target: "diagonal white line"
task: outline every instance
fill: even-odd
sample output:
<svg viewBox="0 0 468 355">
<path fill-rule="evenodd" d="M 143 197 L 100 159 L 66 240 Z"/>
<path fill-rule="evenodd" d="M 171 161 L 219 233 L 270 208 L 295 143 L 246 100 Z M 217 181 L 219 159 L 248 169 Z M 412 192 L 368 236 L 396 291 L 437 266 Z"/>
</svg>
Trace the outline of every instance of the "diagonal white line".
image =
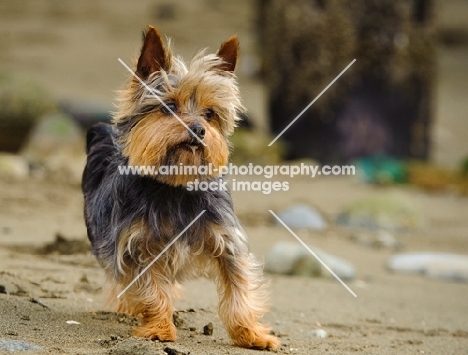
<svg viewBox="0 0 468 355">
<path fill-rule="evenodd" d="M 339 77 L 343 74 L 353 65 L 356 60 L 355 58 L 340 74 L 338 74 L 332 82 L 311 102 L 290 122 L 286 128 L 284 128 L 282 132 L 278 134 L 276 138 L 271 141 L 268 145 L 269 146 L 270 146 L 276 142 L 276 140 L 280 138 L 284 133 L 287 130 L 309 109 L 321 96 L 324 93 L 332 86 Z"/>
<path fill-rule="evenodd" d="M 185 126 L 185 127 L 202 145 L 206 146 L 206 145 L 182 120 L 161 100 L 154 90 L 150 87 L 143 81 L 141 79 L 124 61 L 119 58 L 118 57 L 118 61 L 136 78 L 153 96 L 171 113 L 174 117 L 178 119 L 181 124 Z"/>
<path fill-rule="evenodd" d="M 186 232 L 206 211 L 207 210 L 203 210 L 191 223 L 184 228 L 182 232 L 169 243 L 152 261 L 152 262 L 145 267 L 125 288 L 125 289 L 118 294 L 117 298 L 120 298 L 138 279 L 157 261 L 161 256 L 164 253 Z"/>
<path fill-rule="evenodd" d="M 311 250 L 309 246 L 298 237 L 272 210 L 268 210 L 288 231 L 306 248 L 323 266 L 341 283 L 354 297 L 357 297 L 356 293 L 351 290 L 327 265 L 318 257 L 316 253 Z"/>
</svg>

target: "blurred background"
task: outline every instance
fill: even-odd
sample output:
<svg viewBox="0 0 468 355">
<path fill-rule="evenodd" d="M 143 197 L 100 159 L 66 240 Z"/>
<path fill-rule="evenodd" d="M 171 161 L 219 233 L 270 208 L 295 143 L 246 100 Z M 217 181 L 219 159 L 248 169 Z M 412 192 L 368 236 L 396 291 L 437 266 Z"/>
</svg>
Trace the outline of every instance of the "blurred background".
<svg viewBox="0 0 468 355">
<path fill-rule="evenodd" d="M 115 94 L 130 78 L 118 58 L 130 64 L 140 51 L 142 32 L 149 23 L 174 40 L 174 52 L 188 60 L 205 46 L 213 53 L 231 34 L 239 35 L 241 55 L 237 71 L 243 100 L 248 111 L 241 126 L 233 136 L 235 164 L 355 164 L 358 173 L 354 176 L 274 178 L 289 181 L 289 191 L 269 193 L 233 191 L 235 209 L 249 236 L 254 253 L 264 256 L 272 281 L 272 312 L 266 316 L 286 345 L 279 352 L 307 354 L 331 349 L 376 354 L 392 349 L 401 354 L 428 353 L 438 348 L 440 353 L 465 353 L 468 346 L 467 310 L 468 255 L 468 1 L 464 0 L 190 0 L 108 0 L 0 0 L 0 322 L 8 322 L 5 332 L 0 326 L 0 339 L 19 337 L 42 346 L 54 347 L 68 337 L 63 349 L 78 349 L 87 354 L 91 346 L 97 353 L 129 341 L 131 320 L 117 321 L 110 314 L 96 316 L 103 272 L 91 254 L 84 224 L 81 176 L 85 162 L 84 145 L 86 128 L 98 121 L 109 121 Z M 217 292 L 204 280 L 187 285 L 187 295 L 178 309 L 195 307 L 196 311 L 182 314 L 187 324 L 200 327 L 212 320 L 217 331 L 222 325 L 214 319 Z M 360 295 L 356 300 L 346 292 L 268 212 L 271 208 L 314 250 L 323 249 L 322 257 Z M 206 346 L 206 354 L 221 353 L 215 342 L 184 329 L 179 342 L 201 349 Z M 275 144 L 267 146 L 354 58 L 355 62 Z M 66 317 L 87 324 L 70 335 L 63 321 Z M 30 297 L 41 297 L 51 308 L 45 310 L 29 303 Z M 226 334 L 218 333 L 218 344 L 230 344 Z M 231 355 L 249 352 L 229 348 Z M 17 313 L 16 309 L 28 310 L 28 316 Z M 320 330 L 333 335 L 327 341 Z M 244 180 L 256 181 L 260 178 L 243 176 Z"/>
<path fill-rule="evenodd" d="M 357 4 L 348 1 L 268 0 L 225 2 L 207 0 L 191 1 L 141 1 L 137 5 L 124 1 L 78 1 L 1 1 L 0 47 L 0 111 L 0 151 L 12 153 L 23 151 L 34 127 L 47 115 L 60 113 L 76 122 L 82 131 L 98 120 L 108 120 L 115 91 L 123 86 L 129 76 L 116 58 L 130 63 L 139 52 L 141 31 L 150 23 L 174 40 L 176 52 L 188 59 L 205 46 L 215 51 L 221 42 L 234 33 L 240 37 L 242 57 L 237 72 L 248 113 L 247 129 L 234 137 L 234 143 L 241 146 L 233 158 L 238 161 L 248 159 L 264 163 L 288 159 L 310 158 L 321 163 L 348 163 L 364 157 L 371 166 L 391 164 L 390 160 L 426 162 L 403 167 L 405 174 L 423 169 L 434 178 L 425 184 L 443 184 L 440 169 L 457 170 L 466 169 L 468 125 L 466 100 L 468 73 L 465 65 L 468 54 L 468 26 L 465 20 L 468 4 L 461 0 L 440 1 L 430 0 L 362 1 Z M 278 144 L 266 149 L 264 145 L 281 131 L 354 57 L 358 61 L 281 138 Z M 34 164 L 41 157 L 26 155 Z"/>
<path fill-rule="evenodd" d="M 287 1 L 271 0 L 219 2 L 209 0 L 191 1 L 140 1 L 137 6 L 125 1 L 92 1 L 66 2 L 49 0 L 43 1 L 2 2 L 0 31 L 1 121 L 2 132 L 0 150 L 14 153 L 24 148 L 28 133 L 48 113 L 56 111 L 67 114 L 84 129 L 95 121 L 108 119 L 115 91 L 123 86 L 128 76 L 116 58 L 130 63 L 139 51 L 141 31 L 150 23 L 174 40 L 176 52 L 189 59 L 201 48 L 208 47 L 214 52 L 223 40 L 235 33 L 240 37 L 242 58 L 237 72 L 248 111 L 248 121 L 257 136 L 276 135 L 353 59 L 357 59 L 355 65 L 284 134 L 278 146 L 271 149 L 267 155 L 285 159 L 311 158 L 322 163 L 349 162 L 361 157 L 373 156 L 423 160 L 445 168 L 458 169 L 468 154 L 468 121 L 466 117 L 467 69 L 468 27 L 464 20 L 468 4 L 461 0 L 439 1 L 429 0 L 373 1 Z M 240 144 L 249 137 L 234 140 Z"/>
</svg>

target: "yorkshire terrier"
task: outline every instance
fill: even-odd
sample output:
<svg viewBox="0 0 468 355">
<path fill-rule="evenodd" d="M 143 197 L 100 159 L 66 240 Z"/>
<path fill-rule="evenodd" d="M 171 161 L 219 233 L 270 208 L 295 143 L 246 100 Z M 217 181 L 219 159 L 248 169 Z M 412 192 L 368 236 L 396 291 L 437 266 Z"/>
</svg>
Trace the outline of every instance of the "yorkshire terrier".
<svg viewBox="0 0 468 355">
<path fill-rule="evenodd" d="M 238 115 L 243 109 L 234 72 L 238 57 L 238 39 L 234 36 L 223 43 L 216 54 L 206 54 L 203 50 L 187 65 L 178 57 L 173 56 L 169 42 L 166 46 L 156 28 L 149 26 L 143 38 L 143 44 L 134 76 L 125 90 L 121 91 L 112 124 L 96 124 L 87 133 L 87 162 L 83 175 L 82 187 L 85 201 L 85 216 L 88 234 L 94 253 L 106 273 L 107 302 L 114 310 L 142 317 L 142 325 L 134 329 L 134 335 L 164 341 L 175 341 L 176 329 L 173 323 L 173 304 L 172 297 L 181 281 L 197 276 L 207 275 L 216 282 L 219 295 L 219 315 L 235 345 L 248 348 L 276 350 L 280 342 L 270 332 L 270 328 L 258 321 L 267 310 L 262 268 L 249 251 L 247 238 L 234 212 L 230 193 L 224 189 L 188 192 L 186 184 L 197 179 L 208 182 L 219 180 L 218 168 L 227 165 L 230 149 L 229 139 L 239 119 Z M 210 164 L 213 168 L 205 174 L 165 175 L 122 175 L 119 166 L 200 166 Z M 160 254 L 194 219 L 197 220 L 164 253 Z M 144 270 L 140 278 L 130 283 Z"/>
</svg>

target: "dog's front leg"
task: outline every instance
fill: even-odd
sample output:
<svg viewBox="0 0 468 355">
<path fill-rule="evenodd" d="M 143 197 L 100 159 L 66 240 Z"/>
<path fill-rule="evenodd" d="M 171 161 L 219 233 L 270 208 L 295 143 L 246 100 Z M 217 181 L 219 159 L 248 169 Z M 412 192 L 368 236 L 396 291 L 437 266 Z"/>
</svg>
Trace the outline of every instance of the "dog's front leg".
<svg viewBox="0 0 468 355">
<path fill-rule="evenodd" d="M 263 271 L 261 266 L 249 252 L 245 236 L 238 228 L 232 234 L 220 236 L 225 239 L 223 252 L 214 258 L 217 271 L 216 280 L 220 297 L 219 310 L 219 315 L 235 345 L 248 348 L 276 350 L 280 342 L 276 337 L 270 334 L 270 328 L 258 321 L 267 310 L 267 294 L 263 282 Z"/>
</svg>

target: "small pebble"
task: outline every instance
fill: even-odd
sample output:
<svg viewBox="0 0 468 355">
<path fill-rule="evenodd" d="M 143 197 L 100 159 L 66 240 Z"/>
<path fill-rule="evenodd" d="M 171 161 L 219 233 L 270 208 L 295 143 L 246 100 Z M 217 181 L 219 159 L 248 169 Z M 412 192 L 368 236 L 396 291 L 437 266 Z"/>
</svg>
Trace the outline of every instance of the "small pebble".
<svg viewBox="0 0 468 355">
<path fill-rule="evenodd" d="M 186 353 L 178 350 L 174 348 L 169 347 L 165 347 L 164 350 L 165 353 L 169 355 L 187 355 Z"/>
<path fill-rule="evenodd" d="M 65 324 L 72 325 L 78 325 L 82 323 L 73 320 L 69 320 L 65 322 L 67 323 Z"/>
<path fill-rule="evenodd" d="M 327 338 L 328 336 L 328 334 L 325 330 L 321 329 L 316 329 L 316 330 L 308 332 L 308 335 L 312 335 L 317 337 L 320 338 Z"/>
<path fill-rule="evenodd" d="M 173 321 L 174 325 L 178 328 L 184 325 L 185 322 L 184 321 L 178 314 L 178 312 L 174 312 L 173 315 Z"/>
<path fill-rule="evenodd" d="M 214 328 L 212 323 L 210 321 L 208 324 L 203 327 L 203 334 L 206 335 L 211 336 L 213 333 Z"/>
<path fill-rule="evenodd" d="M 29 300 L 33 303 L 34 303 L 38 304 L 47 309 L 51 308 L 40 299 L 38 298 L 32 298 Z"/>
</svg>

